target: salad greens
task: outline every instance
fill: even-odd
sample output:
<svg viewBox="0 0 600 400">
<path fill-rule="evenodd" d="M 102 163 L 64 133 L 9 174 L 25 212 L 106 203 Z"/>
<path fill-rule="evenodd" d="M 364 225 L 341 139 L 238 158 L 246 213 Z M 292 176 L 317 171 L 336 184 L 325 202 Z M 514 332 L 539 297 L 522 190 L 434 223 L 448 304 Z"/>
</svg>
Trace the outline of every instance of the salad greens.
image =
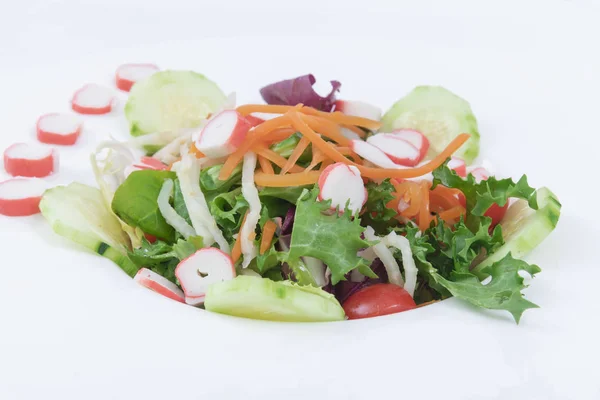
<svg viewBox="0 0 600 400">
<path fill-rule="evenodd" d="M 265 86 L 260 93 L 269 105 L 246 105 L 233 111 L 221 89 L 202 75 L 187 71 L 162 71 L 134 85 L 124 111 L 134 139 L 126 143 L 104 142 L 91 159 L 100 190 L 76 183 L 46 191 L 39 208 L 55 232 L 111 260 L 140 283 L 175 300 L 224 314 L 277 321 L 334 321 L 382 315 L 412 309 L 424 303 L 455 297 L 482 308 L 508 311 L 518 324 L 525 310 L 538 307 L 522 295 L 526 285 L 523 275 L 535 276 L 541 268 L 520 259 L 543 241 L 559 222 L 561 204 L 548 188 L 532 189 L 524 175 L 516 181 L 475 172 L 482 168 L 466 167 L 479 153 L 479 129 L 469 103 L 442 87 L 420 86 L 391 107 L 379 122 L 381 110 L 367 103 L 335 100 L 341 83 L 333 80 L 331 93 L 323 98 L 313 91 L 314 76 L 307 75 Z M 365 141 L 365 137 L 382 134 L 403 144 L 390 150 Z M 155 155 L 145 164 L 136 161 L 136 153 L 153 145 Z M 454 155 L 463 158 L 462 171 L 444 158 L 458 148 Z M 261 113 L 286 115 L 272 122 L 265 122 Z M 420 177 L 411 169 L 427 157 L 434 160 L 420 167 Z M 211 129 L 211 143 L 201 142 L 205 129 Z M 210 159 L 207 148 L 227 157 Z M 293 164 L 293 173 L 280 174 Z M 384 165 L 398 168 L 381 169 L 372 165 Z"/>
</svg>

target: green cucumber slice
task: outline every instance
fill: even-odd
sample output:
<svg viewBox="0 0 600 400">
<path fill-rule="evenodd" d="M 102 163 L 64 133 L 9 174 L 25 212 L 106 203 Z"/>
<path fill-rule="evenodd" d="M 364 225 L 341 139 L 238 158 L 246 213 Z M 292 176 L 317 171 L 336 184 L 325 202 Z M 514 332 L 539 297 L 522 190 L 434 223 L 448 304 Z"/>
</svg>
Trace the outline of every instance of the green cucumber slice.
<svg viewBox="0 0 600 400">
<path fill-rule="evenodd" d="M 345 320 L 345 312 L 333 295 L 311 286 L 300 286 L 289 281 L 276 282 L 269 279 L 250 276 L 239 276 L 235 279 L 211 285 L 207 292 L 204 303 L 205 309 L 214 312 L 235 316 L 255 319 L 288 322 L 320 322 Z"/>
<path fill-rule="evenodd" d="M 510 252 L 514 258 L 521 258 L 540 244 L 555 228 L 560 217 L 561 205 L 557 198 L 549 189 L 544 187 L 537 190 L 536 194 L 537 198 L 538 210 L 534 210 L 529 207 L 527 201 L 520 199 L 515 203 L 511 205 L 500 224 L 502 228 L 505 244 L 501 247 L 489 257 L 483 260 L 472 272 L 476 272 L 502 259 Z"/>
<path fill-rule="evenodd" d="M 457 136 L 462 133 L 468 133 L 472 137 L 454 154 L 470 164 L 479 154 L 479 144 L 480 136 L 476 119 L 468 102 L 443 87 L 437 86 L 418 86 L 406 96 L 394 104 L 385 114 L 382 119 L 382 132 L 389 132 L 396 129 L 404 128 L 417 130 L 424 134 L 430 141 L 430 147 L 426 158 L 431 158 L 439 153 Z"/>
<path fill-rule="evenodd" d="M 226 97 L 218 86 L 201 74 L 190 71 L 162 71 L 156 73 L 144 80 L 137 82 L 131 89 L 128 101 L 124 109 L 126 117 L 130 125 L 130 132 L 132 136 L 138 136 L 150 133 L 197 127 L 206 116 L 220 108 L 226 101 Z"/>
<path fill-rule="evenodd" d="M 67 186 L 61 186 L 50 189 L 45 192 L 40 203 L 40 211 L 56 233 L 97 253 L 111 260 L 121 267 L 132 278 L 139 269 L 127 256 L 128 237 L 122 229 L 119 221 L 109 210 L 99 189 L 78 183 L 73 183 Z"/>
</svg>

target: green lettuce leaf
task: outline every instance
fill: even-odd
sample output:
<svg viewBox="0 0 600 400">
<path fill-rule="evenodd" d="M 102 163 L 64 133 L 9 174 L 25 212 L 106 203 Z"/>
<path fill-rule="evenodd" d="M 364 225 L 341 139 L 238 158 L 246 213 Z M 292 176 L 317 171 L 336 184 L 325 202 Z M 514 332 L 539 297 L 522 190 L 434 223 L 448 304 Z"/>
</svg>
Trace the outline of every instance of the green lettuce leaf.
<svg viewBox="0 0 600 400">
<path fill-rule="evenodd" d="M 372 276 L 376 276 L 370 269 L 368 260 L 356 255 L 359 250 L 369 247 L 370 243 L 360 238 L 364 230 L 358 218 L 353 218 L 349 209 L 341 214 L 330 212 L 330 201 L 317 201 L 318 187 L 310 191 L 306 191 L 298 198 L 290 249 L 286 260 L 292 269 L 300 262 L 301 257 L 308 256 L 320 259 L 329 267 L 332 273 L 331 279 L 333 284 L 339 283 L 349 271 L 357 268 Z"/>
</svg>

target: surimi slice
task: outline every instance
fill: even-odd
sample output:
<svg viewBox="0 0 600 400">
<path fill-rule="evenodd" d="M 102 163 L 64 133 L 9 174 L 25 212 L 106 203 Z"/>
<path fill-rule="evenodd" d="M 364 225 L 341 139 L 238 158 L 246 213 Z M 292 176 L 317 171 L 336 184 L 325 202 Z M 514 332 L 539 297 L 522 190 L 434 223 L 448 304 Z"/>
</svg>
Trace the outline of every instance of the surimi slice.
<svg viewBox="0 0 600 400">
<path fill-rule="evenodd" d="M 185 301 L 183 292 L 177 285 L 160 275 L 146 268 L 142 268 L 135 274 L 134 281 L 151 290 L 164 296 L 179 302 L 184 303 Z"/>
<path fill-rule="evenodd" d="M 175 270 L 175 274 L 181 285 L 185 296 L 185 303 L 193 305 L 203 304 L 206 291 L 211 284 L 228 280 L 235 278 L 236 274 L 235 268 L 230 256 L 218 249 L 214 248 L 205 248 L 199 250 L 179 263 Z"/>
<path fill-rule="evenodd" d="M 45 177 L 58 170 L 58 155 L 54 149 L 35 144 L 17 143 L 6 149 L 4 153 L 4 165 L 6 172 L 13 176 L 34 177 Z"/>
<path fill-rule="evenodd" d="M 39 179 L 31 179 L 15 178 L 0 183 L 0 214 L 8 216 L 27 216 L 36 214 L 40 212 L 39 206 L 43 193 L 47 188 L 45 183 Z"/>
<path fill-rule="evenodd" d="M 210 158 L 217 158 L 226 156 L 234 152 L 244 140 L 248 131 L 252 128 L 252 124 L 238 112 L 234 110 L 225 110 L 216 115 L 211 118 L 201 131 L 200 135 L 195 144 L 198 150 Z"/>
<path fill-rule="evenodd" d="M 385 133 L 381 133 L 372 136 L 367 139 L 367 142 L 377 147 L 382 151 L 395 163 L 401 165 L 413 167 L 419 163 L 420 159 L 420 151 L 413 145 L 411 143 L 392 134 Z"/>
<path fill-rule="evenodd" d="M 73 110 L 81 114 L 88 114 L 97 115 L 109 113 L 112 109 L 114 98 L 113 92 L 108 88 L 95 84 L 87 84 L 75 92 L 71 101 Z"/>
<path fill-rule="evenodd" d="M 377 121 L 381 120 L 382 111 L 379 107 L 363 102 L 359 101 L 337 100 L 335 103 L 335 111 L 340 111 L 347 115 L 359 117 Z"/>
<path fill-rule="evenodd" d="M 118 67 L 115 77 L 116 86 L 121 90 L 129 92 L 131 88 L 137 81 L 142 80 L 150 76 L 160 69 L 154 64 L 134 64 L 124 64 Z"/>
<path fill-rule="evenodd" d="M 80 135 L 82 128 L 82 123 L 76 116 L 67 114 L 52 113 L 41 116 L 38 120 L 36 125 L 37 137 L 40 142 L 49 144 L 66 145 L 74 145 Z"/>
<path fill-rule="evenodd" d="M 425 135 L 418 131 L 411 129 L 399 129 L 392 132 L 392 135 L 407 141 L 417 148 L 420 153 L 419 161 L 423 160 L 426 155 L 430 145 L 429 141 Z"/>
<path fill-rule="evenodd" d="M 344 210 L 347 206 L 353 214 L 358 213 L 366 202 L 367 198 L 367 192 L 359 170 L 355 167 L 340 163 L 335 163 L 324 169 L 318 180 L 318 184 L 320 191 L 318 196 L 319 200 L 330 200 L 332 209 Z"/>
</svg>

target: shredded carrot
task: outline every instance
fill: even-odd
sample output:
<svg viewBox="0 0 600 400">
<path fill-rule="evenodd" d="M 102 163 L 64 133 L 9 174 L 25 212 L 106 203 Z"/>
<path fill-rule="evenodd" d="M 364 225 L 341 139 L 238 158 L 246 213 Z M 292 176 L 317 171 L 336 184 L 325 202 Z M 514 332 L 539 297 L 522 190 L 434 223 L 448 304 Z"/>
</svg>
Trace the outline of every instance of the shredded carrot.
<svg viewBox="0 0 600 400">
<path fill-rule="evenodd" d="M 360 128 L 356 126 L 350 125 L 343 125 L 343 127 L 350 130 L 358 135 L 359 137 L 364 138 L 366 134 L 365 131 Z"/>
<path fill-rule="evenodd" d="M 302 118 L 310 128 L 336 142 L 342 146 L 347 146 L 350 144 L 350 140 L 348 138 L 344 137 L 339 128 L 339 125 L 330 121 L 330 120 L 320 117 L 305 115 L 303 115 Z"/>
<path fill-rule="evenodd" d="M 283 116 L 271 119 L 254 128 L 248 135 L 235 152 L 230 155 L 225 162 L 220 172 L 219 177 L 220 180 L 225 180 L 229 178 L 236 166 L 240 163 L 244 156 L 244 154 L 250 150 L 254 144 L 271 133 L 275 129 L 289 127 L 290 123 L 289 116 L 283 114 Z"/>
<path fill-rule="evenodd" d="M 439 216 L 441 219 L 447 222 L 453 222 L 458 219 L 461 215 L 464 216 L 466 215 L 466 210 L 460 205 L 440 213 Z"/>
<path fill-rule="evenodd" d="M 262 235 L 260 247 L 260 255 L 264 254 L 269 248 L 273 239 L 277 226 L 273 221 L 269 219 L 264 225 Z"/>
<path fill-rule="evenodd" d="M 234 264 L 240 259 L 242 253 L 241 246 L 241 236 L 239 232 L 233 247 L 232 250 L 231 257 Z M 244 226 L 245 221 L 248 214 L 248 210 L 242 219 L 240 226 Z"/>
<path fill-rule="evenodd" d="M 460 147 L 465 141 L 469 139 L 470 135 L 466 134 L 459 134 L 444 150 L 428 163 L 420 167 L 405 169 L 389 169 L 369 167 L 362 166 L 352 162 L 325 141 L 304 122 L 297 112 L 290 112 L 288 115 L 292 122 L 294 127 L 303 135 L 307 137 L 312 142 L 314 147 L 318 147 L 323 153 L 334 161 L 356 166 L 360 171 L 363 177 L 375 179 L 394 178 L 410 178 L 422 176 L 432 171 L 438 167 Z"/>
<path fill-rule="evenodd" d="M 287 159 L 270 149 L 265 146 L 261 145 L 257 145 L 252 148 L 253 152 L 254 151 L 259 155 L 265 158 L 281 168 L 284 168 L 287 162 Z M 295 165 L 290 168 L 290 172 L 298 173 L 304 171 L 300 166 Z"/>
<path fill-rule="evenodd" d="M 282 175 L 270 175 L 260 172 L 255 173 L 254 177 L 256 185 L 266 187 L 282 187 L 299 186 L 317 183 L 320 175 L 320 171 L 312 171 L 310 172 L 305 172 Z"/>
<path fill-rule="evenodd" d="M 281 169 L 280 174 L 284 174 L 291 170 L 296 164 L 299 159 L 310 144 L 310 141 L 306 137 L 302 137 L 294 149 L 292 153 L 285 164 Z"/>
<path fill-rule="evenodd" d="M 262 172 L 273 175 L 274 174 L 274 170 L 272 165 L 271 162 L 262 156 L 258 155 L 258 161 L 260 165 Z"/>
</svg>

